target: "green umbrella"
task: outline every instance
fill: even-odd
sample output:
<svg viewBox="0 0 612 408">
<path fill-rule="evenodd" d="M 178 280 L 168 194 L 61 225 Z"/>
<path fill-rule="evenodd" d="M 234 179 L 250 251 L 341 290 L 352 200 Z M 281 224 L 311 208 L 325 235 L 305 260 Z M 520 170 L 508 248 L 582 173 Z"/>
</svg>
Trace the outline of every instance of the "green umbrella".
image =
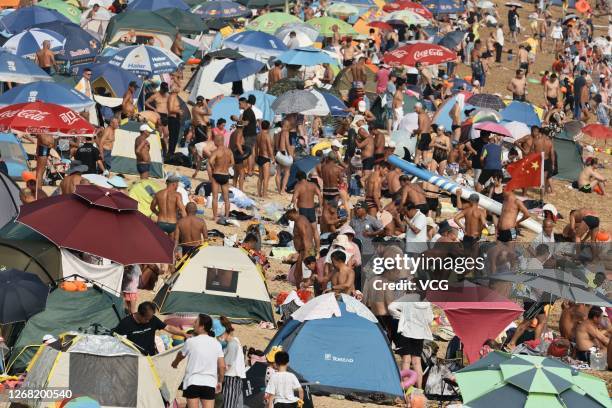
<svg viewBox="0 0 612 408">
<path fill-rule="evenodd" d="M 279 28 L 285 24 L 294 23 L 298 23 L 302 21 L 298 17 L 282 12 L 270 12 L 272 13 L 267 13 L 253 20 L 247 25 L 247 29 L 252 30 L 265 32 L 269 34 L 273 34 Z"/>
<path fill-rule="evenodd" d="M 327 10 L 327 14 L 334 16 L 352 16 L 356 15 L 360 13 L 359 9 L 353 5 L 349 3 L 340 2 L 336 2 L 329 6 Z"/>
<path fill-rule="evenodd" d="M 325 37 L 329 37 L 333 36 L 333 32 L 332 28 L 337 25 L 338 31 L 340 35 L 356 35 L 358 34 L 351 25 L 339 19 L 331 17 L 326 16 L 324 17 L 320 17 L 308 20 L 306 23 L 312 26 L 319 31 L 320 34 Z"/>
<path fill-rule="evenodd" d="M 35 5 L 42 7 L 55 10 L 66 17 L 74 23 L 79 25 L 80 21 L 81 11 L 76 7 L 61 0 L 43 0 Z"/>
<path fill-rule="evenodd" d="M 194 14 L 177 8 L 164 8 L 153 11 L 154 13 L 164 18 L 177 27 L 182 34 L 191 34 L 208 33 L 208 27 L 201 18 Z"/>
<path fill-rule="evenodd" d="M 521 355 L 516 355 L 495 351 L 473 364 L 455 373 L 461 392 L 465 408 L 477 408 L 485 407 L 506 408 L 522 407 L 533 408 L 558 408 L 588 407 L 607 408 L 612 407 L 604 382 L 598 378 L 581 373 L 558 360 L 546 357 Z"/>
</svg>

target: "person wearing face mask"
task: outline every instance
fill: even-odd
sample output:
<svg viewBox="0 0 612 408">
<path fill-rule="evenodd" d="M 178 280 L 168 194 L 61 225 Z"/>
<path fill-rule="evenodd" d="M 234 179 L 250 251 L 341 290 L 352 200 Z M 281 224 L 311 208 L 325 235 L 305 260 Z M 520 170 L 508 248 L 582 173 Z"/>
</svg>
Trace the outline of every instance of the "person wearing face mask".
<svg viewBox="0 0 612 408">
<path fill-rule="evenodd" d="M 225 368 L 225 374 L 223 382 L 223 408 L 241 408 L 243 405 L 243 400 L 242 381 L 246 376 L 245 362 L 241 344 L 238 338 L 233 335 L 234 329 L 229 319 L 224 316 L 220 316 L 219 320 L 214 320 L 213 325 L 213 329 L 217 338 L 221 344 L 224 352 Z"/>
</svg>

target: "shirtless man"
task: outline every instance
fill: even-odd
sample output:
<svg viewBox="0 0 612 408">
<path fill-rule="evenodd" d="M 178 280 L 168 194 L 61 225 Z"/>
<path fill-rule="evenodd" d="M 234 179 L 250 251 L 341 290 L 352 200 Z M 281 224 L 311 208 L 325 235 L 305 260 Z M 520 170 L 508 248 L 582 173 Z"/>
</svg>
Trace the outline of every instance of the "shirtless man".
<svg viewBox="0 0 612 408">
<path fill-rule="evenodd" d="M 330 254 L 332 265 L 335 270 L 331 278 L 331 285 L 332 283 L 331 291 L 351 295 L 355 292 L 355 273 L 352 267 L 346 264 L 347 257 L 345 252 L 341 250 L 336 250 Z"/>
<path fill-rule="evenodd" d="M 386 187 L 387 185 L 386 193 L 386 197 L 389 198 L 393 197 L 400 192 L 402 188 L 401 184 L 400 179 L 404 172 L 398 167 L 388 164 L 389 171 L 387 172 L 386 179 Z"/>
<path fill-rule="evenodd" d="M 176 146 L 180 137 L 181 123 L 182 109 L 181 109 L 178 95 L 180 90 L 180 88 L 175 85 L 171 90 L 167 101 L 168 123 L 168 129 L 169 137 L 167 155 L 170 156 L 175 153 Z"/>
<path fill-rule="evenodd" d="M 525 102 L 526 98 L 525 92 L 526 90 L 526 79 L 523 70 L 518 69 L 515 76 L 509 83 L 506 89 L 511 92 L 513 96 L 513 100 Z"/>
<path fill-rule="evenodd" d="M 449 114 L 452 120 L 452 137 L 453 141 L 459 141 L 461 134 L 461 103 L 457 100 L 452 107 Z M 459 94 L 458 98 L 463 98 L 465 97 Z"/>
<path fill-rule="evenodd" d="M 178 184 L 180 179 L 177 175 L 171 174 L 166 178 L 166 188 L 156 193 L 150 205 L 150 209 L 157 217 L 157 225 L 172 238 L 176 240 L 175 235 L 177 220 L 177 212 L 180 211 L 182 217 L 186 217 L 186 212 L 181 195 L 177 192 Z"/>
<path fill-rule="evenodd" d="M 563 233 L 564 238 L 565 238 L 571 242 L 595 242 L 597 234 L 599 230 L 600 219 L 595 215 L 594 211 L 584 208 L 571 210 L 569 216 L 569 224 L 564 228 Z M 576 246 L 577 252 L 581 246 Z"/>
<path fill-rule="evenodd" d="M 76 186 L 80 185 L 85 179 L 82 178 L 82 174 L 88 170 L 87 166 L 82 164 L 80 161 L 74 160 L 71 164 L 66 176 L 60 183 L 60 191 L 62 195 L 71 194 L 76 191 Z"/>
<path fill-rule="evenodd" d="M 366 57 L 361 57 L 356 64 L 351 65 L 350 69 L 352 74 L 353 82 L 361 82 L 365 86 L 367 79 L 367 68 L 365 63 L 366 61 Z"/>
<path fill-rule="evenodd" d="M 294 247 L 298 254 L 294 273 L 295 281 L 299 283 L 303 280 L 302 262 L 309 256 L 316 256 L 314 239 L 311 224 L 305 216 L 299 214 L 296 209 L 290 209 L 285 214 L 288 220 L 294 222 L 293 233 L 293 241 Z"/>
<path fill-rule="evenodd" d="M 159 120 L 156 124 L 157 129 L 161 133 L 164 146 L 166 151 L 168 148 L 168 108 L 169 90 L 167 82 L 162 82 L 160 85 L 159 91 L 148 97 L 145 102 L 145 107 L 149 110 L 157 112 L 159 116 Z"/>
<path fill-rule="evenodd" d="M 180 33 L 178 31 L 175 36 L 174 40 L 171 46 L 171 52 L 175 54 L 177 57 L 182 58 L 183 54 L 183 52 L 185 48 L 182 41 L 182 37 Z"/>
<path fill-rule="evenodd" d="M 553 143 L 551 139 L 547 134 L 548 130 L 547 129 L 543 129 L 538 132 L 538 136 L 533 138 L 533 152 L 544 152 L 544 165 L 545 187 L 542 193 L 542 201 L 545 193 L 553 193 L 552 183 L 550 181 L 553 175 L 554 169 L 556 165 L 556 156 Z"/>
<path fill-rule="evenodd" d="M 596 171 L 594 167 L 598 164 L 598 158 L 590 158 L 590 160 L 587 160 L 586 165 L 580 173 L 577 181 L 578 183 L 579 190 L 584 193 L 590 193 L 595 192 L 603 196 L 605 193 L 604 187 L 607 180 L 602 174 Z"/>
<path fill-rule="evenodd" d="M 123 96 L 121 114 L 121 118 L 131 118 L 135 115 L 136 111 L 134 104 L 134 100 L 136 91 L 138 87 L 137 83 L 135 81 L 131 81 L 128 86 L 127 90 Z"/>
<path fill-rule="evenodd" d="M 176 226 L 175 243 L 176 245 L 181 247 L 183 256 L 193 251 L 205 242 L 208 238 L 208 233 L 205 221 L 197 216 L 197 205 L 190 201 L 185 207 L 185 209 L 187 216 L 182 218 L 178 221 Z"/>
<path fill-rule="evenodd" d="M 561 305 L 562 310 L 561 315 L 559 321 L 559 329 L 561 336 L 575 343 L 575 329 L 577 324 L 586 318 L 586 314 L 581 311 L 580 305 L 570 301 L 563 301 Z"/>
<path fill-rule="evenodd" d="M 119 129 L 119 122 L 117 118 L 112 118 L 108 126 L 101 131 L 96 141 L 97 146 L 103 159 L 105 169 L 111 171 L 112 152 L 115 140 L 115 132 L 118 127 Z"/>
<path fill-rule="evenodd" d="M 526 46 L 523 45 L 519 45 L 518 53 L 517 55 L 519 66 L 519 70 L 522 70 L 525 75 L 529 72 L 529 52 Z"/>
<path fill-rule="evenodd" d="M 374 168 L 375 161 L 374 152 L 374 140 L 368 130 L 368 127 L 366 123 L 365 117 L 361 115 L 357 115 L 353 121 L 353 123 L 356 127 L 357 132 L 356 145 L 357 148 L 361 149 L 361 153 L 364 178 L 365 181 Z"/>
<path fill-rule="evenodd" d="M 343 182 L 344 168 L 338 164 L 334 158 L 327 156 L 323 161 L 321 165 L 316 169 L 321 178 L 323 183 L 323 190 L 322 194 L 325 201 L 336 199 L 340 196 L 339 185 Z"/>
<path fill-rule="evenodd" d="M 404 106 L 404 88 L 405 86 L 403 82 L 401 82 L 396 85 L 396 90 L 393 96 L 392 105 L 392 116 L 393 114 L 392 129 L 397 130 L 400 122 L 404 115 L 403 104 Z"/>
<path fill-rule="evenodd" d="M 147 140 L 152 130 L 147 124 L 142 124 L 140 127 L 140 132 L 139 136 L 135 140 L 135 154 L 137 162 L 136 167 L 141 179 L 148 179 L 149 175 L 151 162 L 150 149 L 150 144 Z"/>
<path fill-rule="evenodd" d="M 55 141 L 52 135 L 46 134 L 40 134 L 36 136 L 37 143 L 36 152 L 36 187 L 39 188 L 43 186 L 43 180 L 50 151 L 55 145 Z"/>
<path fill-rule="evenodd" d="M 208 138 L 211 132 L 208 127 L 209 123 L 209 117 L 211 112 L 203 96 L 198 96 L 196 99 L 196 103 L 191 109 L 192 118 L 191 122 L 194 134 L 194 139 L 189 143 L 189 148 L 196 158 L 196 167 L 193 177 L 194 179 L 197 175 L 201 165 L 201 161 L 203 157 L 210 157 L 214 148 L 214 142 Z M 197 145 L 200 143 L 208 143 L 213 149 L 206 154 L 206 152 L 201 156 L 197 151 Z"/>
<path fill-rule="evenodd" d="M 555 109 L 560 99 L 560 87 L 558 78 L 556 73 L 552 73 L 544 85 L 544 92 L 547 103 L 547 110 Z"/>
<path fill-rule="evenodd" d="M 241 190 L 244 188 L 244 182 L 247 163 L 244 158 L 245 148 L 245 143 L 243 131 L 244 127 L 244 122 L 238 121 L 235 128 L 230 137 L 229 147 L 233 154 L 234 162 L 234 168 L 233 185 Z"/>
<path fill-rule="evenodd" d="M 219 134 L 214 137 L 214 142 L 217 148 L 211 156 L 208 163 L 212 170 L 212 191 L 213 201 L 212 205 L 213 219 L 217 220 L 218 210 L 218 198 L 219 190 L 221 190 L 224 203 L 225 217 L 229 217 L 230 210 L 229 189 L 229 184 L 230 177 L 229 172 L 229 168 L 235 165 L 234 158 L 231 150 L 224 146 L 224 140 L 223 135 Z"/>
<path fill-rule="evenodd" d="M 255 161 L 259 169 L 258 174 L 258 181 L 257 185 L 258 193 L 258 197 L 267 198 L 268 188 L 270 175 L 269 172 L 274 155 L 274 151 L 271 137 L 269 134 L 270 123 L 264 119 L 261 123 L 261 132 L 257 135 L 255 143 Z"/>
<path fill-rule="evenodd" d="M 55 60 L 54 54 L 51 50 L 51 44 L 49 40 L 44 40 L 42 49 L 36 52 L 35 60 L 38 66 L 47 73 L 51 75 L 51 68 L 53 68 L 55 72 L 58 72 L 58 66 Z"/>
<path fill-rule="evenodd" d="M 590 363 L 590 348 L 595 347 L 606 350 L 610 339 L 600 330 L 601 319 L 607 317 L 603 317 L 603 312 L 601 308 L 597 306 L 592 306 L 587 315 L 587 319 L 576 325 L 575 331 L 576 353 L 576 358 L 581 361 L 588 363 Z"/>
<path fill-rule="evenodd" d="M 411 177 L 407 175 L 402 175 L 400 178 L 400 182 L 402 186 L 401 193 L 401 207 L 403 207 L 408 203 L 413 203 L 423 214 L 427 214 L 429 208 L 427 203 L 425 194 L 423 190 L 419 184 L 415 183 L 411 183 Z"/>
<path fill-rule="evenodd" d="M 540 130 L 539 126 L 531 126 L 531 133 L 523 137 L 515 142 L 515 145 L 521 149 L 523 157 L 529 155 L 533 150 L 533 144 L 535 139 L 539 136 Z"/>
<path fill-rule="evenodd" d="M 418 129 L 412 134 L 417 136 L 418 138 L 415 155 L 415 164 L 419 164 L 426 158 L 431 156 L 431 149 L 430 145 L 432 140 L 431 135 L 431 119 L 419 101 L 415 105 L 414 109 L 418 116 Z"/>
<path fill-rule="evenodd" d="M 460 210 L 453 218 L 454 222 L 464 231 L 463 245 L 467 253 L 474 253 L 474 248 L 477 248 L 477 244 L 481 237 L 482 231 L 487 226 L 486 217 L 486 211 L 478 207 L 479 195 L 475 193 L 471 194 L 468 200 L 469 204 L 466 206 L 461 204 L 461 189 L 457 189 L 456 192 L 458 207 Z M 460 219 L 464 219 L 464 224 L 460 223 Z"/>
<path fill-rule="evenodd" d="M 299 214 L 307 218 L 311 225 L 317 253 L 318 253 L 320 246 L 320 239 L 318 231 L 317 216 L 316 218 L 317 212 L 315 208 L 315 198 L 317 196 L 319 207 L 322 207 L 323 203 L 323 196 L 317 184 L 308 180 L 306 175 L 303 171 L 298 171 L 296 178 L 298 181 L 294 189 L 292 201 L 292 205 L 298 210 Z"/>
<path fill-rule="evenodd" d="M 365 200 L 367 204 L 367 213 L 376 218 L 377 213 L 383 209 L 383 206 L 381 200 L 382 183 L 387 173 L 387 167 L 379 164 L 376 164 L 372 172 L 365 182 Z"/>
<path fill-rule="evenodd" d="M 377 129 L 373 129 L 372 132 L 374 139 L 374 156 L 375 162 L 379 162 L 385 159 L 385 145 L 386 141 L 384 133 Z"/>
<path fill-rule="evenodd" d="M 274 138 L 275 159 L 278 153 L 284 156 L 292 156 L 292 154 L 289 137 L 289 133 L 290 125 L 289 121 L 285 120 L 282 123 L 280 132 L 275 133 Z M 285 193 L 290 173 L 290 165 L 288 166 L 283 164 L 278 160 L 276 160 L 278 167 L 275 178 L 278 192 L 281 195 Z"/>
<path fill-rule="evenodd" d="M 278 60 L 276 60 L 273 67 L 268 73 L 268 90 L 270 90 L 273 86 L 276 83 L 282 79 L 282 62 Z"/>
<path fill-rule="evenodd" d="M 343 60 L 343 63 L 344 67 L 350 67 L 354 62 L 355 47 L 352 45 L 352 41 L 348 40 L 344 41 L 342 41 L 342 46 L 340 52 L 342 56 Z M 355 81 L 355 79 L 352 80 Z"/>
<path fill-rule="evenodd" d="M 504 199 L 501 212 L 496 230 L 497 232 L 497 240 L 501 242 L 509 242 L 515 240 L 516 236 L 516 226 L 525 220 L 529 219 L 530 217 L 529 213 L 522 201 L 517 198 L 513 191 L 504 191 Z M 519 213 L 523 214 L 521 218 L 517 220 Z"/>
</svg>

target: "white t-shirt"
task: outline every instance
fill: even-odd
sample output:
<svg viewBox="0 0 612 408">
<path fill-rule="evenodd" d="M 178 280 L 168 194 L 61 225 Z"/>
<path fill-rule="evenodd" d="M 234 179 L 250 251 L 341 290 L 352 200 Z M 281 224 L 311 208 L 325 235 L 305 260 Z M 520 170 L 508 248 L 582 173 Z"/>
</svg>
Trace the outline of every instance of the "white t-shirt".
<svg viewBox="0 0 612 408">
<path fill-rule="evenodd" d="M 405 248 L 406 252 L 411 253 L 420 253 L 428 249 L 428 245 L 427 243 L 428 239 L 427 234 L 427 217 L 419 210 L 417 210 L 416 215 L 409 221 L 419 230 L 419 234 L 415 234 L 411 228 L 407 228 L 406 233 L 406 243 Z"/>
<path fill-rule="evenodd" d="M 241 344 L 238 338 L 234 337 L 229 341 L 225 350 L 224 351 L 225 363 L 228 368 L 225 373 L 225 376 L 235 377 L 246 378 L 245 364 L 244 357 Z"/>
<path fill-rule="evenodd" d="M 289 404 L 298 401 L 299 398 L 294 393 L 295 390 L 301 388 L 301 386 L 296 376 L 292 373 L 284 371 L 286 372 L 276 372 L 272 374 L 264 392 L 268 394 L 274 395 L 274 403 L 285 403 Z"/>
<path fill-rule="evenodd" d="M 216 387 L 218 380 L 218 359 L 224 357 L 223 351 L 221 345 L 218 340 L 205 334 L 202 334 L 195 337 L 189 338 L 185 341 L 183 350 L 180 352 L 188 359 L 183 384 L 184 389 L 193 385 Z"/>
</svg>

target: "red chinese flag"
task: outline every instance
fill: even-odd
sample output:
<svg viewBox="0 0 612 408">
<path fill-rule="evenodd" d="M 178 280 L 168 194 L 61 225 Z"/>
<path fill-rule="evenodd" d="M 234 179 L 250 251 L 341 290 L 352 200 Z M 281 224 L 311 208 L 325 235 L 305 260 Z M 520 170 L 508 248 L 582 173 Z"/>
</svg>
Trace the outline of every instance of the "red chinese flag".
<svg viewBox="0 0 612 408">
<path fill-rule="evenodd" d="M 508 183 L 505 188 L 507 191 L 517 189 L 531 187 L 542 187 L 544 180 L 544 153 L 541 152 L 528 155 L 521 160 L 507 165 L 507 170 L 511 177 L 511 179 Z"/>
</svg>

